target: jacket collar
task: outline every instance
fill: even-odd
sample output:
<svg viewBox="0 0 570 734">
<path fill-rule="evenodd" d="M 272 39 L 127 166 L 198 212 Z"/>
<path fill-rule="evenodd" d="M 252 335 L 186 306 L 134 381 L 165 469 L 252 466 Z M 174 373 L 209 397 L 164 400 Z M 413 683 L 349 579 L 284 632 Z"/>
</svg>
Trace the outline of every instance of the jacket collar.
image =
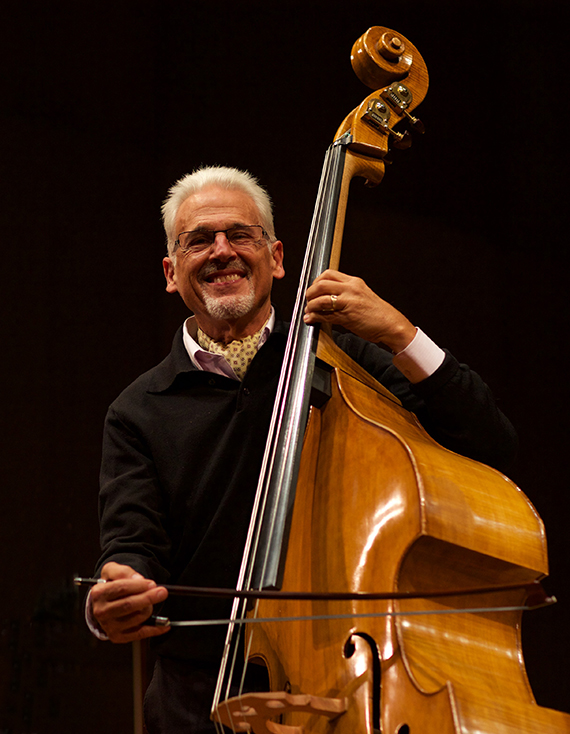
<svg viewBox="0 0 570 734">
<path fill-rule="evenodd" d="M 193 364 L 187 352 L 183 342 L 183 331 L 184 325 L 180 326 L 175 335 L 170 353 L 152 372 L 151 378 L 148 385 L 147 392 L 158 393 L 165 391 L 171 387 L 179 375 L 187 373 L 200 372 Z"/>
<path fill-rule="evenodd" d="M 209 374 L 198 369 L 193 363 L 184 345 L 183 336 L 184 323 L 177 331 L 174 337 L 171 352 L 152 372 L 146 392 L 155 393 L 160 393 L 169 389 L 180 375 L 186 374 L 193 380 L 203 380 Z M 272 341 L 273 335 L 281 335 L 277 338 L 282 339 L 288 332 L 289 325 L 277 318 L 273 331 L 268 340 Z M 222 377 L 221 379 L 231 379 Z"/>
</svg>

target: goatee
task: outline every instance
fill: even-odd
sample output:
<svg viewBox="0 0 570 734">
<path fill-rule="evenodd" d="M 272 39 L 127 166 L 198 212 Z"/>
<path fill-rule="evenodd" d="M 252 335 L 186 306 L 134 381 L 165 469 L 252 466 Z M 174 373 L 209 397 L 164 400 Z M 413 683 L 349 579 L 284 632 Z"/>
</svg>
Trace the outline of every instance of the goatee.
<svg viewBox="0 0 570 734">
<path fill-rule="evenodd" d="M 228 268 L 226 267 L 238 265 L 248 283 L 249 292 L 241 295 L 227 295 L 214 297 L 207 292 L 207 287 L 202 290 L 205 305 L 208 315 L 215 319 L 232 319 L 242 317 L 246 315 L 253 309 L 255 302 L 255 295 L 253 285 L 251 281 L 251 270 L 238 256 L 236 258 L 220 267 L 212 263 L 207 264 L 200 273 L 200 280 L 204 282 L 205 278 L 218 270 Z"/>
<path fill-rule="evenodd" d="M 215 319 L 221 319 L 219 320 L 239 318 L 246 315 L 253 309 L 255 299 L 253 289 L 250 283 L 250 292 L 239 296 L 222 296 L 215 298 L 207 294 L 203 293 L 205 307 L 208 315 Z"/>
</svg>

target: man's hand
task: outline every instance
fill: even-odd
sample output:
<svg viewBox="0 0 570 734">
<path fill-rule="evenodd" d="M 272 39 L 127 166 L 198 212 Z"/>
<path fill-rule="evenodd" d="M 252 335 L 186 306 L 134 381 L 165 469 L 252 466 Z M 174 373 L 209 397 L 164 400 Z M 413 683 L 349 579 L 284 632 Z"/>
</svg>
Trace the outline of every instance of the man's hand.
<svg viewBox="0 0 570 734">
<path fill-rule="evenodd" d="M 117 643 L 130 642 L 148 637 L 157 636 L 169 631 L 170 627 L 157 627 L 142 624 L 151 616 L 154 604 L 161 602 L 168 596 L 167 590 L 156 585 L 154 581 L 145 578 L 128 566 L 110 562 L 102 568 L 101 576 L 107 582 L 98 584 L 92 588 L 90 593 L 93 615 L 110 640 Z"/>
<path fill-rule="evenodd" d="M 340 325 L 362 338 L 374 343 L 383 343 L 395 353 L 402 351 L 415 338 L 416 330 L 412 323 L 400 312 L 374 293 L 362 279 L 346 275 L 335 270 L 327 270 L 313 281 L 306 293 L 307 304 L 305 310 L 304 321 L 309 324 L 322 322 Z"/>
</svg>

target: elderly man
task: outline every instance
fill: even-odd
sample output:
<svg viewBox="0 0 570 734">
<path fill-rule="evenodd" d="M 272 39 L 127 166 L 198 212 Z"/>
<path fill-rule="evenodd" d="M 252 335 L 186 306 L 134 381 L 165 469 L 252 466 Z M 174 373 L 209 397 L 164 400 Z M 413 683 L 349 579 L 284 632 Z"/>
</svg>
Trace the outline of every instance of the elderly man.
<svg viewBox="0 0 570 734">
<path fill-rule="evenodd" d="M 282 242 L 275 238 L 270 199 L 250 174 L 227 168 L 204 168 L 184 177 L 171 189 L 162 210 L 169 251 L 163 262 L 168 293 L 179 293 L 192 314 L 179 330 L 167 359 L 129 386 L 110 407 L 106 421 L 101 478 L 101 527 L 102 555 L 97 570 L 106 583 L 98 584 L 90 594 L 91 626 L 99 637 L 121 643 L 151 637 L 158 660 L 144 707 L 149 734 L 210 731 L 209 708 L 224 635 L 224 628 L 170 629 L 144 625 L 155 605 L 166 601 L 164 583 L 235 587 L 288 329 L 274 314 L 270 299 L 273 279 L 284 277 Z M 402 400 L 437 441 L 454 450 L 501 468 L 511 461 L 516 442 L 511 425 L 496 407 L 488 389 L 478 376 L 439 348 L 398 311 L 372 292 L 362 280 L 329 270 L 316 279 L 306 293 L 305 323 L 327 322 L 345 327 L 350 333 L 335 336 L 338 345 Z M 163 613 L 174 619 L 227 618 L 229 602 L 206 599 L 189 600 L 172 597 L 165 602 Z M 331 296 L 337 297 L 335 311 L 330 310 Z"/>
</svg>

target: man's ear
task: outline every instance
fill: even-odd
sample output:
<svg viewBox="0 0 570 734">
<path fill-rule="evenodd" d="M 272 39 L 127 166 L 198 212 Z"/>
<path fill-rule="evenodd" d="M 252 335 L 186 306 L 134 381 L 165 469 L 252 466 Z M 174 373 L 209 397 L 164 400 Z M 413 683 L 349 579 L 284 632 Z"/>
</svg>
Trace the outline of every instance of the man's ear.
<svg viewBox="0 0 570 734">
<path fill-rule="evenodd" d="M 176 293 L 178 290 L 176 282 L 175 264 L 170 257 L 165 257 L 163 260 L 163 267 L 166 280 L 167 283 L 166 288 L 167 293 Z"/>
<path fill-rule="evenodd" d="M 277 239 L 272 245 L 272 254 L 274 261 L 273 278 L 280 279 L 284 277 L 285 273 L 283 265 L 284 256 L 283 247 L 283 243 Z"/>
</svg>

